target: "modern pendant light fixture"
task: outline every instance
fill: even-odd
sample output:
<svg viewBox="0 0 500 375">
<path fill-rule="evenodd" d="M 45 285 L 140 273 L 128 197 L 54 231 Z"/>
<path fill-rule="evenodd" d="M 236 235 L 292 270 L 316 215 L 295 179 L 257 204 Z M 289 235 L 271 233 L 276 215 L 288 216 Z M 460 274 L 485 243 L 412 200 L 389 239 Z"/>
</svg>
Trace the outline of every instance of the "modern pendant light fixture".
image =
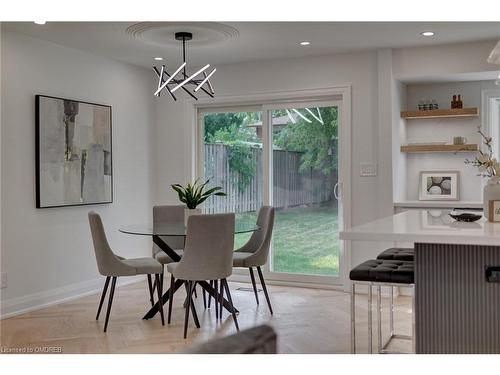
<svg viewBox="0 0 500 375">
<path fill-rule="evenodd" d="M 207 74 L 207 70 L 211 64 L 207 64 L 196 72 L 190 75 L 187 74 L 186 69 L 186 41 L 192 40 L 193 36 L 192 33 L 186 32 L 178 32 L 174 34 L 176 40 L 182 41 L 182 46 L 183 62 L 172 75 L 168 73 L 165 65 L 162 65 L 160 69 L 153 67 L 154 71 L 158 77 L 158 85 L 154 95 L 160 97 L 161 91 L 166 90 L 173 100 L 178 100 L 174 94 L 177 90 L 181 89 L 197 101 L 198 99 L 195 94 L 200 90 L 201 90 L 209 96 L 213 98 L 215 94 L 210 79 L 216 71 L 216 67 Z"/>
</svg>

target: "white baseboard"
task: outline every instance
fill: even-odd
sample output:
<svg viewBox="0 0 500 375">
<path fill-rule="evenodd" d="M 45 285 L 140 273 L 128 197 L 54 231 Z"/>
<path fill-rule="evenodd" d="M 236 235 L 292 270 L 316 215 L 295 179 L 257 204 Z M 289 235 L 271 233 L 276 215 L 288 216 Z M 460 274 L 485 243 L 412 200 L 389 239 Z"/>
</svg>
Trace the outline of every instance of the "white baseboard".
<svg viewBox="0 0 500 375">
<path fill-rule="evenodd" d="M 335 290 L 344 291 L 344 287 L 341 285 L 333 285 L 335 284 L 330 285 L 326 284 L 310 283 L 304 283 L 293 281 L 272 280 L 272 279 L 265 278 L 266 285 L 289 286 L 294 287 L 307 288 L 318 289 Z M 229 281 L 247 283 L 251 283 L 249 274 L 238 274 L 234 273 L 229 277 Z M 259 283 L 258 278 L 256 281 L 258 285 Z"/>
<path fill-rule="evenodd" d="M 101 278 L 82 282 L 33 294 L 15 298 L 8 299 L 0 303 L 0 319 L 4 319 L 58 304 L 94 294 L 101 293 L 106 278 L 102 277 Z M 141 275 L 137 276 L 117 278 L 117 286 L 123 286 L 145 280 L 145 276 Z"/>
</svg>

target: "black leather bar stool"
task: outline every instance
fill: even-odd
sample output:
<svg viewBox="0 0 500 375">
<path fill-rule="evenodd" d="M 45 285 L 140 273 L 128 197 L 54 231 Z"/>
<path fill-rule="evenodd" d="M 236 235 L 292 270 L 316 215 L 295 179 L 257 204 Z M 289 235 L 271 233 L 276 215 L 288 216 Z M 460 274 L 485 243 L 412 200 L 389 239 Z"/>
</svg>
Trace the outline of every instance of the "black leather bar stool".
<svg viewBox="0 0 500 375">
<path fill-rule="evenodd" d="M 414 288 L 414 263 L 410 261 L 376 259 L 366 261 L 351 270 L 350 275 L 350 280 L 352 281 L 351 300 L 351 352 L 356 354 L 355 321 L 355 291 L 356 285 L 368 285 L 368 349 L 369 353 L 373 353 L 372 342 L 372 287 L 376 285 L 377 289 L 378 347 L 378 353 L 391 353 L 386 349 L 393 339 L 400 339 L 413 340 L 414 347 L 414 312 L 412 322 L 412 336 L 394 334 L 393 309 L 393 298 L 391 298 L 390 317 L 390 336 L 386 343 L 382 346 L 381 315 L 381 286 L 387 286 L 391 288 L 391 297 L 393 296 L 392 289 L 396 287 L 404 286 Z M 412 297 L 412 310 L 414 311 L 414 297 Z"/>
<path fill-rule="evenodd" d="M 390 248 L 380 253 L 377 257 L 377 259 L 388 260 L 412 261 L 414 261 L 415 253 L 414 248 Z"/>
</svg>

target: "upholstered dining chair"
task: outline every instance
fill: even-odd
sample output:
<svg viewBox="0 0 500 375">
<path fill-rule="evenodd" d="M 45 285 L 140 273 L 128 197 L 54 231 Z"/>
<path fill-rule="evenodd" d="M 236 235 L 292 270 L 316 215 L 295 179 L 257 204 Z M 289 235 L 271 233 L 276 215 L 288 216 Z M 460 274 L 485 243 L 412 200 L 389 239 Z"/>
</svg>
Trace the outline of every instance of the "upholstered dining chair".
<svg viewBox="0 0 500 375">
<path fill-rule="evenodd" d="M 268 259 L 274 223 L 275 208 L 271 206 L 263 206 L 259 211 L 257 220 L 257 224 L 260 229 L 252 233 L 251 237 L 247 243 L 233 253 L 233 267 L 243 267 L 249 269 L 251 279 L 257 304 L 259 303 L 258 293 L 254 276 L 253 267 L 257 268 L 258 273 L 260 280 L 270 312 L 273 314 L 273 311 L 264 278 L 262 273 L 261 266 L 265 265 Z"/>
<path fill-rule="evenodd" d="M 226 278 L 232 274 L 232 255 L 234 243 L 234 234 L 235 216 L 233 212 L 226 214 L 195 215 L 188 218 L 186 241 L 183 256 L 179 262 L 167 264 L 167 269 L 171 276 L 171 285 L 167 320 L 170 324 L 174 293 L 175 279 L 183 280 L 187 286 L 187 302 L 185 311 L 184 332 L 184 338 L 188 337 L 187 333 L 190 305 L 195 313 L 192 297 L 196 281 L 220 280 L 221 290 L 225 289 L 235 326 L 239 330 L 237 319 L 228 284 Z M 219 294 L 215 286 L 215 301 L 220 300 L 222 306 L 223 293 Z M 217 312 L 217 303 L 215 307 Z"/>
<path fill-rule="evenodd" d="M 94 248 L 98 269 L 100 274 L 106 277 L 106 279 L 96 316 L 96 320 L 98 320 L 100 313 L 107 291 L 110 279 L 111 281 L 111 287 L 109 296 L 104 328 L 106 333 L 108 324 L 116 283 L 118 277 L 126 276 L 145 275 L 155 275 L 156 287 L 157 285 L 158 298 L 161 298 L 162 292 L 162 284 L 159 279 L 162 271 L 162 265 L 156 260 L 150 257 L 127 259 L 114 254 L 108 243 L 100 215 L 91 210 L 88 215 L 90 227 Z M 164 317 L 162 304 L 160 304 L 160 313 L 162 324 L 164 326 Z"/>
</svg>

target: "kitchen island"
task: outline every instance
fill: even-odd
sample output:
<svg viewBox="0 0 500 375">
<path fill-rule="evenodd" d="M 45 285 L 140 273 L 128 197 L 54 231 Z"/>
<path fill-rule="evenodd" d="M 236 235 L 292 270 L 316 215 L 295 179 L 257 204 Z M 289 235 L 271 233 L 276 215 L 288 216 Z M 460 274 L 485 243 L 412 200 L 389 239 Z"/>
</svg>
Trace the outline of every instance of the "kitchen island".
<svg viewBox="0 0 500 375">
<path fill-rule="evenodd" d="M 500 223 L 489 223 L 483 218 L 476 222 L 467 223 L 455 221 L 448 216 L 448 211 L 432 210 L 411 210 L 348 229 L 340 233 L 340 239 L 354 241 L 412 242 L 415 248 L 415 347 L 417 353 L 500 353 Z"/>
</svg>

